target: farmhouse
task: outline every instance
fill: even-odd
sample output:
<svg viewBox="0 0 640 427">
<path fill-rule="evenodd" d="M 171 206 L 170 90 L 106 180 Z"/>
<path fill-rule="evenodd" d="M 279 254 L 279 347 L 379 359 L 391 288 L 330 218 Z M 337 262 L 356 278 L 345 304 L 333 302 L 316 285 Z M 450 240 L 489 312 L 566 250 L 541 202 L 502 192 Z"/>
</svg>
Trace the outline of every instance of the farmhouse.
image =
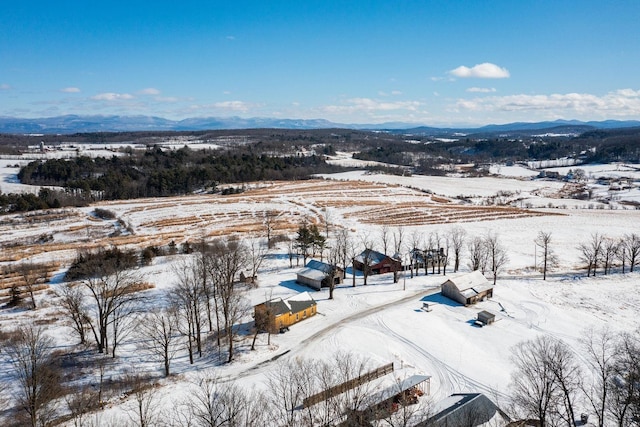
<svg viewBox="0 0 640 427">
<path fill-rule="evenodd" d="M 353 259 L 353 266 L 356 270 L 363 271 L 367 268 L 370 274 L 382 274 L 402 270 L 402 266 L 401 261 L 379 252 L 367 249 Z"/>
<path fill-rule="evenodd" d="M 319 290 L 323 287 L 329 287 L 332 282 L 335 285 L 343 283 L 343 269 L 330 264 L 315 260 L 310 260 L 302 270 L 298 271 L 296 281 L 299 283 L 310 287 L 316 290 Z"/>
<path fill-rule="evenodd" d="M 316 314 L 317 310 L 316 308 L 317 304 L 308 292 L 304 292 L 284 300 L 281 298 L 276 298 L 254 306 L 254 318 L 256 323 L 256 327 L 260 330 L 274 332 L 290 326 Z"/>
<path fill-rule="evenodd" d="M 484 276 L 480 271 L 477 270 L 470 273 L 457 276 L 448 280 L 442 284 L 442 295 L 447 297 L 462 304 L 467 305 L 473 304 L 486 298 L 491 298 L 493 295 L 493 286 Z"/>
</svg>

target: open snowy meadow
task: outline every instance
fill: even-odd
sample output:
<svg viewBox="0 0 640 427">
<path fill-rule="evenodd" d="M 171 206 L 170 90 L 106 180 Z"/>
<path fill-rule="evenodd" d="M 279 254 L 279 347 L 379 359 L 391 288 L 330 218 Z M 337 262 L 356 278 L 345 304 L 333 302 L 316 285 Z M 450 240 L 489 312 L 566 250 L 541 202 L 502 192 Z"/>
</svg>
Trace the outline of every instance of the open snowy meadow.
<svg viewBox="0 0 640 427">
<path fill-rule="evenodd" d="M 589 329 L 636 330 L 640 313 L 639 272 L 622 274 L 618 264 L 605 276 L 600 269 L 595 277 L 587 277 L 579 246 L 597 233 L 615 239 L 640 231 L 640 211 L 632 204 L 640 201 L 638 166 L 592 166 L 587 171 L 594 196 L 592 200 L 567 199 L 567 182 L 532 178 L 537 174 L 523 167 L 492 167 L 493 176 L 480 178 L 412 176 L 408 177 L 352 172 L 324 176 L 311 181 L 246 183 L 243 193 L 225 196 L 204 195 L 96 203 L 89 207 L 0 215 L 0 265 L 8 267 L 28 261 L 49 266 L 48 281 L 36 294 L 38 309 L 0 307 L 0 328 L 4 332 L 25 324 L 41 324 L 60 351 L 78 351 L 77 338 L 60 308 L 56 290 L 65 284 L 65 272 L 79 251 L 110 247 L 139 250 L 229 237 L 247 243 L 265 241 L 265 214 L 274 217 L 273 234 L 284 238 L 266 253 L 257 275 L 257 285 L 249 287 L 242 294 L 251 305 L 308 291 L 317 303 L 317 314 L 293 326 L 284 334 L 260 334 L 252 351 L 252 310 L 235 326 L 240 330 L 232 363 L 221 363 L 214 357 L 197 358 L 192 365 L 185 350 L 178 351 L 172 362 L 172 376 L 163 378 L 161 365 L 143 350 L 143 340 L 133 332 L 124 340 L 105 374 L 114 378 L 127 372 L 149 375 L 158 379 L 158 408 L 166 408 L 188 397 L 194 381 L 208 371 L 223 381 L 233 381 L 244 390 L 264 389 L 277 365 L 299 359 L 308 364 L 347 355 L 366 359 L 371 368 L 393 362 L 396 372 L 376 380 L 375 387 L 382 389 L 399 377 L 417 374 L 430 376 L 431 399 L 436 402 L 456 392 L 482 392 L 500 406 L 508 407 L 513 369 L 512 348 L 520 342 L 545 335 L 560 339 L 573 349 L 579 361 L 586 367 L 581 341 Z M 328 288 L 317 292 L 296 282 L 296 274 L 303 266 L 302 258 L 291 258 L 286 238 L 294 238 L 301 223 L 316 223 L 323 232 L 328 229 L 330 247 L 334 230 L 347 229 L 355 249 L 362 250 L 366 241 L 382 252 L 382 234 L 404 233 L 401 257 L 405 260 L 413 242 L 425 245 L 430 236 L 448 237 L 455 229 L 464 231 L 467 239 L 496 235 L 509 258 L 499 273 L 492 297 L 468 307 L 440 295 L 440 287 L 448 278 L 470 272 L 467 245 L 463 247 L 459 272 L 454 273 L 451 259 L 444 274 L 401 271 L 395 284 L 391 273 L 369 277 L 366 287 L 361 271 L 353 278 L 351 267 L 347 268 L 345 281 L 337 287 L 331 300 Z M 161 308 L 169 291 L 179 280 L 178 265 L 195 255 L 163 253 L 135 271 L 149 286 L 145 291 L 145 309 Z M 132 396 L 117 396 L 91 415 L 91 425 L 131 425 Z M 541 250 L 534 242 L 540 232 L 550 233 L 556 262 L 544 281 L 540 270 Z M 0 382 L 11 385 L 4 391 L 10 402 L 17 389 L 12 363 L 0 353 Z M 3 160 L 2 191 L 18 189 L 16 161 Z M 621 176 L 634 185 L 616 190 L 596 180 L 601 176 Z M 496 313 L 496 322 L 482 328 L 473 323 L 482 309 Z M 87 368 L 72 384 L 95 383 L 98 372 Z M 113 212 L 113 220 L 95 216 L 96 207 Z M 8 298 L 8 286 L 0 289 L 0 303 Z M 0 422 L 12 412 L 0 410 Z M 588 412 L 587 403 L 580 401 L 579 409 Z"/>
</svg>

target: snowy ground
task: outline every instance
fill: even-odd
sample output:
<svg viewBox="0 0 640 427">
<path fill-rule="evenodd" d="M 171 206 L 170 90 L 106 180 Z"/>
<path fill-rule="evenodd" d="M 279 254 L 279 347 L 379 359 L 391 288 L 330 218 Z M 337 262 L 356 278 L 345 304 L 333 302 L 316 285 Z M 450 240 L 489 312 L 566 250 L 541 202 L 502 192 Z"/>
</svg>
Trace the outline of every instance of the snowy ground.
<svg viewBox="0 0 640 427">
<path fill-rule="evenodd" d="M 278 362 L 296 358 L 328 358 L 338 351 L 354 353 L 368 358 L 373 366 L 391 362 L 411 372 L 431 375 L 431 391 L 436 401 L 455 392 L 484 392 L 499 404 L 506 402 L 512 369 L 511 348 L 519 342 L 545 333 L 562 339 L 580 356 L 579 341 L 587 328 L 607 326 L 615 330 L 630 331 L 637 327 L 640 297 L 636 291 L 640 273 L 584 278 L 577 245 L 597 232 L 615 238 L 631 232 L 640 233 L 640 211 L 628 209 L 576 209 L 586 202 L 557 199 L 563 183 L 522 178 L 518 170 L 499 168 L 508 178 L 402 177 L 352 172 L 330 176 L 334 181 L 313 181 L 297 183 L 262 183 L 243 194 L 224 198 L 210 195 L 103 203 L 99 206 L 111 210 L 136 233 L 109 237 L 122 224 L 92 218 L 93 207 L 71 210 L 60 220 L 49 217 L 35 221 L 24 215 L 0 216 L 3 264 L 11 264 L 11 253 L 37 261 L 72 259 L 77 248 L 89 248 L 110 243 L 142 247 L 147 245 L 232 234 L 250 237 L 261 233 L 264 211 L 279 211 L 279 231 L 293 235 L 301 218 L 320 219 L 329 213 L 331 223 L 350 229 L 355 242 L 362 236 L 378 239 L 382 226 L 368 221 L 368 210 L 383 207 L 392 211 L 406 205 L 422 206 L 423 211 L 457 206 L 459 194 L 480 201 L 501 192 L 513 192 L 543 208 L 551 200 L 557 207 L 536 209 L 542 215 L 514 217 L 497 212 L 493 218 L 405 226 L 405 243 L 415 235 L 425 239 L 432 233 L 448 234 L 452 227 L 462 227 L 470 237 L 496 233 L 509 252 L 509 262 L 499 278 L 493 299 L 466 308 L 438 295 L 437 287 L 447 279 L 441 275 L 402 276 L 395 285 L 390 274 L 371 278 L 366 288 L 358 276 L 356 288 L 351 287 L 351 275 L 336 291 L 335 300 L 328 300 L 328 290 L 312 293 L 318 304 L 318 315 L 292 327 L 289 333 L 273 336 L 270 347 L 260 335 L 257 351 L 249 352 L 250 338 L 240 344 L 237 359 L 229 365 L 214 367 L 208 358 L 190 366 L 184 352 L 173 362 L 174 377 L 161 381 L 166 404 L 186 396 L 192 379 L 204 371 L 213 369 L 222 379 L 233 379 L 247 389 L 264 386 L 266 376 Z M 270 253 L 259 274 L 259 287 L 245 294 L 252 305 L 264 301 L 267 296 L 284 298 L 309 289 L 295 283 L 296 266 L 290 268 L 285 246 L 279 246 Z M 3 329 L 36 319 L 55 318 L 47 327 L 61 349 L 71 349 L 75 340 L 65 325 L 50 290 L 37 296 L 42 305 L 36 312 L 0 309 L 0 325 Z M 138 270 L 156 288 L 146 291 L 150 306 L 158 305 L 164 292 L 176 283 L 174 263 L 185 255 L 157 257 L 152 265 Z M 551 232 L 559 265 L 545 282 L 532 268 L 540 256 L 533 241 L 539 231 Z M 159 374 L 160 366 L 138 350 L 139 338 L 134 337 L 122 348 L 118 359 L 121 367 L 135 367 L 135 371 Z M 498 319 L 492 326 L 477 328 L 471 324 L 478 311 L 485 309 L 498 313 Z M 123 420 L 126 403 L 114 401 L 100 417 L 104 420 Z M 7 381 L 12 374 L 9 363 L 0 364 L 0 381 Z M 45 245 L 34 242 L 43 233 L 51 233 L 54 242 Z M 64 265 L 51 283 L 52 290 L 60 285 Z M 420 310 L 424 301 L 432 304 L 432 312 Z M 5 190 L 8 173 L 0 185 Z M 464 260 L 462 271 L 469 271 Z M 15 161 L 7 160 L 4 169 Z"/>
</svg>

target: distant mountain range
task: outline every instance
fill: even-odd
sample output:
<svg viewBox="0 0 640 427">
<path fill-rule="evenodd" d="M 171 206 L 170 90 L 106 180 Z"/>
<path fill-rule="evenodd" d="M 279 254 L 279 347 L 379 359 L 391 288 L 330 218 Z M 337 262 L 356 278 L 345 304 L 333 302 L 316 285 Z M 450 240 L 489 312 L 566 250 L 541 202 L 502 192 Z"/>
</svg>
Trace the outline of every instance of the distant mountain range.
<svg viewBox="0 0 640 427">
<path fill-rule="evenodd" d="M 146 116 L 90 116 L 66 115 L 55 117 L 28 119 L 8 117 L 0 117 L 0 133 L 23 134 L 65 134 L 95 132 L 156 131 L 184 131 L 269 128 L 292 129 L 315 129 L 342 128 L 364 130 L 382 130 L 420 135 L 446 136 L 475 135 L 504 135 L 545 133 L 566 134 L 580 133 L 595 129 L 607 129 L 633 127 L 640 127 L 640 121 L 619 121 L 613 120 L 584 122 L 575 120 L 564 120 L 530 123 L 521 122 L 499 125 L 489 125 L 477 128 L 442 128 L 421 126 L 417 128 L 415 124 L 398 122 L 378 124 L 350 124 L 336 123 L 321 119 L 285 119 L 228 117 L 190 118 L 182 120 L 170 120 L 158 117 Z"/>
</svg>

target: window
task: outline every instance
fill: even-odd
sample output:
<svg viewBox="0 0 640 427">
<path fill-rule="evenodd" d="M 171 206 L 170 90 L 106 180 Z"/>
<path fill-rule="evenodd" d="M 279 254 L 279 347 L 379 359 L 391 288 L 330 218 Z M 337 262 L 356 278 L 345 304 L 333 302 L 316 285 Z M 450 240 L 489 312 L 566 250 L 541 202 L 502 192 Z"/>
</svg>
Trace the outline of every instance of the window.
<svg viewBox="0 0 640 427">
<path fill-rule="evenodd" d="M 300 320 L 299 319 L 299 313 L 296 313 L 296 321 Z"/>
<path fill-rule="evenodd" d="M 303 319 L 307 317 L 307 314 L 306 309 L 303 313 Z"/>
</svg>

